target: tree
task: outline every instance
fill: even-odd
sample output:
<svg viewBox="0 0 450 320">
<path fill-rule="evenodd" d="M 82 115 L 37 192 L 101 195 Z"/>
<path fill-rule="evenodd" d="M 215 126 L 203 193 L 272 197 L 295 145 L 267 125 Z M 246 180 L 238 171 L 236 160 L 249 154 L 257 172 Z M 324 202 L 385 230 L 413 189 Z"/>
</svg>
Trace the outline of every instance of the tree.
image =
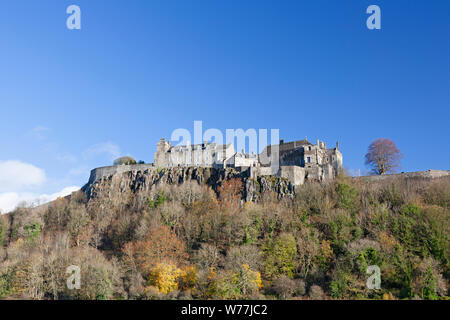
<svg viewBox="0 0 450 320">
<path fill-rule="evenodd" d="M 133 258 L 139 270 L 145 275 L 151 274 L 156 264 L 160 263 L 173 264 L 177 266 L 185 264 L 187 256 L 186 251 L 185 244 L 178 239 L 177 236 L 166 227 L 163 226 L 156 229 L 151 230 L 145 240 L 130 244 L 127 244 L 123 250 L 127 254 L 129 258 Z"/>
<path fill-rule="evenodd" d="M 278 276 L 285 275 L 292 278 L 294 274 L 294 261 L 297 251 L 296 241 L 293 235 L 285 233 L 282 234 L 274 240 L 269 240 L 264 249 L 265 257 L 265 275 L 270 279 Z"/>
<path fill-rule="evenodd" d="M 178 289 L 178 284 L 177 279 L 181 276 L 182 272 L 177 266 L 171 263 L 157 263 L 152 269 L 148 280 L 148 284 L 157 287 L 160 292 L 166 294 L 170 292 Z"/>
<path fill-rule="evenodd" d="M 251 269 L 248 264 L 243 264 L 238 271 L 234 272 L 231 270 L 224 270 L 215 277 L 213 273 L 213 284 L 211 287 L 211 293 L 213 298 L 218 299 L 245 299 L 257 293 L 263 286 L 260 273 Z"/>
<path fill-rule="evenodd" d="M 391 172 L 395 172 L 400 166 L 400 161 L 403 156 L 400 150 L 396 147 L 395 143 L 391 140 L 386 138 L 379 138 L 369 145 L 368 152 L 365 156 L 365 164 L 372 168 L 372 171 L 374 174 L 381 175 Z"/>
<path fill-rule="evenodd" d="M 135 159 L 129 156 L 126 156 L 119 158 L 114 161 L 114 165 L 133 165 L 137 163 Z"/>
<path fill-rule="evenodd" d="M 232 210 L 236 210 L 239 207 L 242 194 L 243 185 L 241 179 L 234 178 L 225 181 L 218 189 L 220 202 L 225 207 Z"/>
</svg>

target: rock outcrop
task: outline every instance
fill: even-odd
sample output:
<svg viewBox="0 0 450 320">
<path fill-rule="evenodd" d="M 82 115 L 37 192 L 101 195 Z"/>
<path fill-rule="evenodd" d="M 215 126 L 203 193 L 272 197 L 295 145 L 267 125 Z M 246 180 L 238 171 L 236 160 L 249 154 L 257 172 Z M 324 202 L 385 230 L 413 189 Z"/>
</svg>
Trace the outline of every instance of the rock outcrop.
<svg viewBox="0 0 450 320">
<path fill-rule="evenodd" d="M 125 165 L 127 166 L 107 167 L 92 170 L 90 180 L 82 189 L 86 194 L 89 199 L 101 196 L 112 196 L 115 192 L 123 193 L 127 192 L 138 193 L 146 193 L 150 192 L 151 188 L 160 184 L 177 185 L 190 181 L 195 181 L 201 185 L 208 185 L 216 192 L 223 182 L 230 179 L 236 178 L 241 180 L 243 185 L 243 201 L 257 201 L 264 192 L 273 191 L 279 198 L 286 197 L 292 197 L 295 193 L 295 187 L 288 179 L 275 176 L 261 176 L 251 179 L 249 170 L 241 171 L 231 168 L 215 169 L 217 168 L 191 167 L 178 167 L 163 169 L 159 169 L 149 165 L 145 166 L 141 165 Z"/>
</svg>

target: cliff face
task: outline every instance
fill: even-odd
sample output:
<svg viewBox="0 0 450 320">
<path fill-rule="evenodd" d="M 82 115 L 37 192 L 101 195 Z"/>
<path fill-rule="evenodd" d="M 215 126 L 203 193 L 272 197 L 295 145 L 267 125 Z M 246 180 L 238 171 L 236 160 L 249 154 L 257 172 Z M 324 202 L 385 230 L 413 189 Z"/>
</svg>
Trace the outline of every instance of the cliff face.
<svg viewBox="0 0 450 320">
<path fill-rule="evenodd" d="M 173 185 L 191 181 L 210 186 L 213 190 L 217 192 L 218 188 L 224 181 L 235 178 L 240 179 L 243 184 L 243 200 L 248 201 L 257 201 L 262 193 L 271 191 L 278 195 L 278 198 L 294 196 L 295 188 L 287 179 L 274 176 L 263 176 L 251 179 L 248 171 L 239 171 L 232 168 L 217 169 L 213 168 L 187 167 L 188 168 L 178 167 L 163 169 L 158 169 L 153 167 L 127 166 L 119 166 L 116 171 L 112 167 L 96 169 L 92 170 L 90 180 L 82 189 L 86 194 L 89 199 L 104 196 L 109 197 L 114 195 L 111 193 L 146 193 L 150 192 L 151 188 L 159 184 L 166 184 Z"/>
</svg>

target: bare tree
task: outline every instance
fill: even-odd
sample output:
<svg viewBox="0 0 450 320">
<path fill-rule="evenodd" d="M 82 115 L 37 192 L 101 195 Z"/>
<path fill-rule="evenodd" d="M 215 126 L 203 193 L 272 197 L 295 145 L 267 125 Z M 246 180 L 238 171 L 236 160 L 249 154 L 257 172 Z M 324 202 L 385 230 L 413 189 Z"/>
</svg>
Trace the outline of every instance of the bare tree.
<svg viewBox="0 0 450 320">
<path fill-rule="evenodd" d="M 365 156 L 365 164 L 372 168 L 372 173 L 379 175 L 382 175 L 387 173 L 394 172 L 400 167 L 400 161 L 403 157 L 403 155 L 392 140 L 385 138 L 379 138 L 370 144 L 368 152 Z"/>
</svg>

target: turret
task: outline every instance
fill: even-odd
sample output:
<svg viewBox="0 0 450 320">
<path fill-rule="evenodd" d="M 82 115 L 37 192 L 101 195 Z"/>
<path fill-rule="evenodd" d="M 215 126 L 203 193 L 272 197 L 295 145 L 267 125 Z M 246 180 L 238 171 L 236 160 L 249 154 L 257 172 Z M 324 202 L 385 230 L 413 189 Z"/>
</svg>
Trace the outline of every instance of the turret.
<svg viewBox="0 0 450 320">
<path fill-rule="evenodd" d="M 171 143 L 167 141 L 166 140 L 165 138 L 161 138 L 157 145 L 157 152 L 167 152 L 170 148 L 171 147 Z"/>
</svg>

